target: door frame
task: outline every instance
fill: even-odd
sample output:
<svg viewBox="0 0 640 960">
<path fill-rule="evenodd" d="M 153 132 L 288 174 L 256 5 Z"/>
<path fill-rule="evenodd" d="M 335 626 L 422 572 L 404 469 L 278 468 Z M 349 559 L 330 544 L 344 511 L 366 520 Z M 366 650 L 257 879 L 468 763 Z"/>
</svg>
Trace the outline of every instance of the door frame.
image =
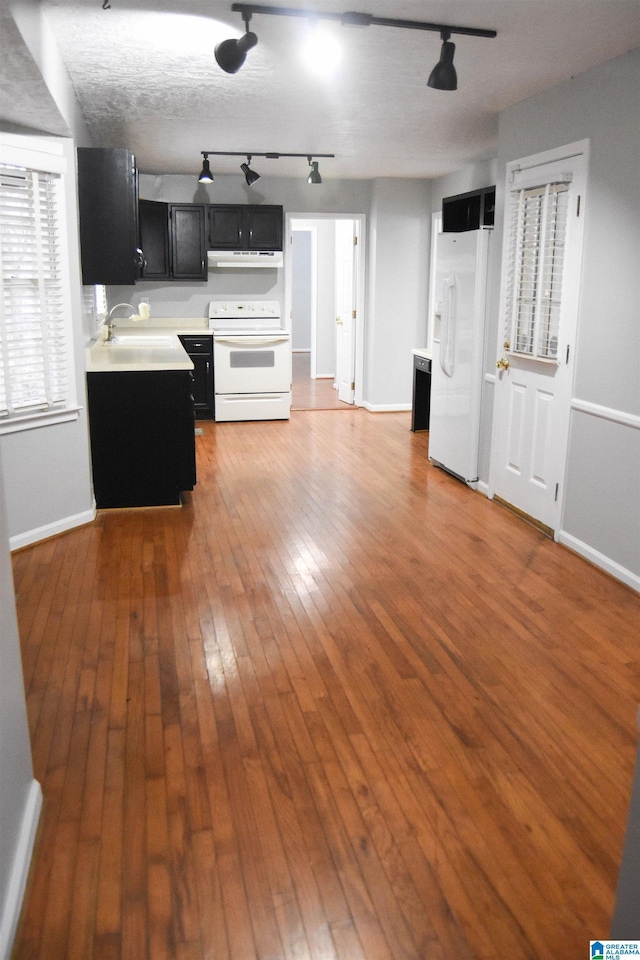
<svg viewBox="0 0 640 960">
<path fill-rule="evenodd" d="M 568 380 L 562 411 L 565 421 L 563 436 L 562 460 L 559 464 L 556 520 L 553 529 L 553 539 L 558 542 L 563 525 L 568 452 L 570 438 L 571 410 L 579 330 L 580 308 L 585 247 L 585 221 L 588 209 L 587 202 L 590 153 L 590 139 L 585 139 L 508 162 L 505 167 L 502 251 L 500 270 L 500 291 L 495 362 L 503 355 L 504 321 L 506 306 L 506 271 L 509 238 L 507 226 L 509 185 L 511 175 L 550 164 L 582 158 L 584 166 L 575 180 L 581 197 L 581 216 L 577 227 L 579 248 L 575 266 L 577 272 L 574 311 L 570 333 L 571 345 L 567 374 Z M 498 433 L 498 406 L 495 393 L 492 414 L 490 463 L 487 493 L 489 500 L 496 496 Z"/>
<path fill-rule="evenodd" d="M 356 313 L 354 335 L 355 384 L 354 399 L 355 406 L 363 406 L 363 384 L 365 332 L 366 321 L 365 312 L 365 297 L 366 281 L 365 274 L 366 256 L 366 214 L 344 213 L 287 212 L 285 216 L 284 271 L 284 315 L 286 328 L 291 330 L 292 290 L 292 257 L 291 242 L 292 222 L 298 220 L 309 222 L 316 220 L 352 220 L 358 223 L 357 267 L 358 273 L 356 289 Z"/>
</svg>

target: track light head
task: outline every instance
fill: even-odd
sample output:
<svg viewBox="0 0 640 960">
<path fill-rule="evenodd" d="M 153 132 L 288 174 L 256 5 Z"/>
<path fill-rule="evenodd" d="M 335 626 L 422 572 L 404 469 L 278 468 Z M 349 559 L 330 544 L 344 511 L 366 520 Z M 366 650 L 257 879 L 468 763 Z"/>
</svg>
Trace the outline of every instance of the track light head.
<svg viewBox="0 0 640 960">
<path fill-rule="evenodd" d="M 450 33 L 443 30 L 441 37 L 443 41 L 441 51 L 439 62 L 434 67 L 429 77 L 427 85 L 432 88 L 445 91 L 455 91 L 457 88 L 457 76 L 453 61 L 455 50 L 455 44 L 449 41 Z"/>
<path fill-rule="evenodd" d="M 250 186 L 254 183 L 260 178 L 260 174 L 250 168 L 251 157 L 249 154 L 247 157 L 247 162 L 240 165 L 240 167 L 244 174 L 247 185 Z"/>
<path fill-rule="evenodd" d="M 204 156 L 202 170 L 197 180 L 201 183 L 210 183 L 214 182 L 214 178 L 211 172 L 207 153 L 203 153 L 203 158 Z"/>
<path fill-rule="evenodd" d="M 229 39 L 221 42 L 215 47 L 214 54 L 216 60 L 221 69 L 230 74 L 235 74 L 244 64 L 248 51 L 257 45 L 258 39 L 255 33 L 249 31 L 250 14 L 244 16 L 246 32 L 240 39 Z"/>
<path fill-rule="evenodd" d="M 311 156 L 308 159 L 310 165 L 312 169 L 308 176 L 307 181 L 310 184 L 322 184 L 322 179 L 318 167 L 319 166 L 318 161 L 312 161 Z"/>
</svg>

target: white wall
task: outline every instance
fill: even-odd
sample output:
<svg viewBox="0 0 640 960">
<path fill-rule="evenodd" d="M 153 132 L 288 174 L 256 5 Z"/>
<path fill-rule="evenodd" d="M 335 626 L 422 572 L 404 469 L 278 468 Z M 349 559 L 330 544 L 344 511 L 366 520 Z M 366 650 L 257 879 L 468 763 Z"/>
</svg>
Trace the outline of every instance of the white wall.
<svg viewBox="0 0 640 960">
<path fill-rule="evenodd" d="M 8 958 L 20 910 L 41 803 L 41 791 L 33 776 L 20 650 L 15 610 L 13 582 L 6 525 L 1 470 L 0 472 L 0 960 Z"/>
<path fill-rule="evenodd" d="M 310 351 L 311 345 L 312 299 L 312 279 L 313 232 L 309 230 L 297 230 L 292 230 L 292 279 L 291 342 L 293 351 Z"/>
<path fill-rule="evenodd" d="M 217 176 L 213 184 L 198 184 L 196 163 L 193 176 L 175 175 L 156 176 L 140 174 L 140 198 L 150 200 L 181 203 L 262 203 L 282 205 L 285 213 L 313 214 L 340 213 L 369 214 L 371 187 L 369 181 L 324 181 L 319 185 L 308 185 L 305 178 L 298 180 L 267 175 L 269 171 L 250 189 L 241 174 Z M 251 270 L 223 269 L 210 267 L 207 281 L 176 282 L 172 281 L 140 282 L 135 285 L 109 288 L 108 297 L 110 305 L 121 300 L 136 303 L 141 296 L 149 296 L 153 317 L 206 317 L 208 304 L 211 299 L 226 297 L 240 297 L 285 300 L 284 271 L 267 269 Z"/>
<path fill-rule="evenodd" d="M 71 317 L 78 404 L 82 407 L 77 420 L 4 435 L 0 437 L 8 528 L 12 548 L 19 547 L 91 520 L 95 515 L 90 465 L 84 365 L 85 337 L 83 330 L 83 306 L 78 247 L 75 152 L 72 140 L 62 140 L 68 170 L 65 181 L 66 215 L 68 226 L 68 250 L 71 275 Z"/>
<path fill-rule="evenodd" d="M 277 203 L 283 205 L 285 213 L 306 215 L 334 213 L 371 216 L 371 226 L 367 238 L 368 295 L 364 323 L 365 360 L 363 401 L 371 410 L 409 409 L 411 401 L 412 377 L 412 347 L 426 342 L 427 298 L 430 233 L 430 184 L 424 180 L 324 181 L 322 185 L 310 186 L 305 181 L 266 176 L 250 189 L 240 176 L 220 176 L 210 185 L 198 184 L 196 169 L 193 176 L 140 176 L 140 196 L 145 199 L 169 202 Z M 110 304 L 122 300 L 136 303 L 141 294 L 149 297 L 153 316 L 206 316 L 208 301 L 217 297 L 236 296 L 273 298 L 284 302 L 284 271 L 239 271 L 211 269 L 207 281 L 180 284 L 173 282 L 140 283 L 133 287 L 115 287 L 108 290 Z"/>
<path fill-rule="evenodd" d="M 560 540 L 636 588 L 640 589 L 640 182 L 638 159 L 640 155 L 640 50 L 634 50 L 502 112 L 499 119 L 499 148 L 497 161 L 474 165 L 432 183 L 433 211 L 441 209 L 442 198 L 496 182 L 496 221 L 490 270 L 488 320 L 480 459 L 480 479 L 488 480 L 498 322 L 504 206 L 505 171 L 507 162 L 587 138 L 591 141 L 587 191 L 583 270 L 564 508 Z"/>
<path fill-rule="evenodd" d="M 77 421 L 2 437 L 0 445 L 0 960 L 8 959 L 19 916 L 42 800 L 41 790 L 33 775 L 9 550 L 9 535 L 19 542 L 28 542 L 94 514 L 90 475 L 86 416 L 84 410 Z M 9 8 L 70 129 L 83 142 L 88 142 L 68 77 L 62 69 L 58 52 L 41 17 L 41 5 L 34 0 L 13 0 Z M 78 399 L 83 402 L 84 344 L 77 233 L 77 207 L 75 195 L 75 155 L 72 141 L 64 141 L 69 170 L 66 213 L 69 227 L 72 280 L 72 319 L 75 336 Z"/>
<path fill-rule="evenodd" d="M 78 401 L 83 408 L 77 421 L 3 436 L 0 440 L 2 454 L 8 529 L 12 548 L 24 545 L 91 519 L 94 511 L 89 452 L 84 366 L 85 335 L 83 331 L 83 307 L 77 227 L 76 167 L 74 141 L 63 140 L 68 172 L 66 179 L 66 216 L 68 225 L 71 278 L 71 305 Z M 36 0 L 10 0 L 9 9 L 32 57 L 73 136 L 78 144 L 89 144 L 88 132 L 77 103 L 71 83 L 43 14 L 42 5 Z"/>
<path fill-rule="evenodd" d="M 431 195 L 430 182 L 422 180 L 381 179 L 373 181 L 370 226 L 369 230 L 367 323 L 365 345 L 365 376 L 364 391 L 365 405 L 371 410 L 410 409 L 412 392 L 413 360 L 411 349 L 426 343 L 427 323 Z"/>
<path fill-rule="evenodd" d="M 67 128 L 65 132 L 74 137 L 77 146 L 91 146 L 91 138 L 72 85 L 49 26 L 40 0 L 7 0 L 7 6 L 35 64 Z M 29 96 L 31 91 L 23 89 L 22 94 L 25 98 Z"/>
<path fill-rule="evenodd" d="M 586 200 L 584 254 L 571 423 L 561 540 L 640 589 L 640 180 L 639 168 L 640 146 L 640 49 L 577 76 L 502 113 L 499 124 L 498 185 L 503 188 L 506 162 L 589 137 L 591 150 Z M 499 286 L 493 283 L 491 318 L 497 318 Z M 497 198 L 497 220 L 500 224 L 505 199 L 501 188 Z M 502 229 L 497 229 L 495 256 L 499 258 Z M 490 333 L 496 342 L 497 326 Z"/>
</svg>

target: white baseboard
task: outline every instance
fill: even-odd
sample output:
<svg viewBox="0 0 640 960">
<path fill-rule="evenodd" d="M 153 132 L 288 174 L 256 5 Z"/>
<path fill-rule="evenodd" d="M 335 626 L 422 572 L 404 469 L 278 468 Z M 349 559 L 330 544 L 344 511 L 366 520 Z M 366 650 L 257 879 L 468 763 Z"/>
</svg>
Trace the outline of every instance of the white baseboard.
<svg viewBox="0 0 640 960">
<path fill-rule="evenodd" d="M 384 405 L 372 404 L 364 400 L 360 405 L 370 412 L 404 412 L 412 410 L 412 404 L 392 404 Z"/>
<path fill-rule="evenodd" d="M 10 538 L 10 548 L 12 551 L 59 534 L 76 527 L 92 522 L 96 516 L 95 503 L 92 509 L 76 515 L 64 518 L 60 520 L 15 536 Z"/>
<path fill-rule="evenodd" d="M 0 924 L 0 960 L 9 960 L 20 916 L 42 804 L 42 791 L 39 783 L 34 779 L 31 784 L 26 803 L 14 859 L 7 887 L 7 896 L 2 908 Z"/>
<path fill-rule="evenodd" d="M 559 532 L 558 541 L 608 573 L 636 591 L 640 593 L 640 576 L 634 573 L 596 550 L 592 547 L 564 531 Z"/>
<path fill-rule="evenodd" d="M 482 494 L 486 497 L 490 496 L 489 495 L 488 486 L 487 482 L 478 479 L 476 490 Z"/>
</svg>

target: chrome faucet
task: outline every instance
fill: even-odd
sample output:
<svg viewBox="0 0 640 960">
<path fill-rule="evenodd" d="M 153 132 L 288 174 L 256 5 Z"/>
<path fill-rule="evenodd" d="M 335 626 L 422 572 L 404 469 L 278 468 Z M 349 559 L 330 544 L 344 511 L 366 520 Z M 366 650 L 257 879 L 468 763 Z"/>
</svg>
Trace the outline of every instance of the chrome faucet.
<svg viewBox="0 0 640 960">
<path fill-rule="evenodd" d="M 135 307 L 129 303 L 119 303 L 112 307 L 108 314 L 105 322 L 107 330 L 107 335 L 104 341 L 105 343 L 109 343 L 115 340 L 114 332 L 115 324 L 112 316 L 115 310 L 120 307 L 126 307 L 130 308 L 132 312 L 130 316 L 135 315 Z"/>
</svg>

